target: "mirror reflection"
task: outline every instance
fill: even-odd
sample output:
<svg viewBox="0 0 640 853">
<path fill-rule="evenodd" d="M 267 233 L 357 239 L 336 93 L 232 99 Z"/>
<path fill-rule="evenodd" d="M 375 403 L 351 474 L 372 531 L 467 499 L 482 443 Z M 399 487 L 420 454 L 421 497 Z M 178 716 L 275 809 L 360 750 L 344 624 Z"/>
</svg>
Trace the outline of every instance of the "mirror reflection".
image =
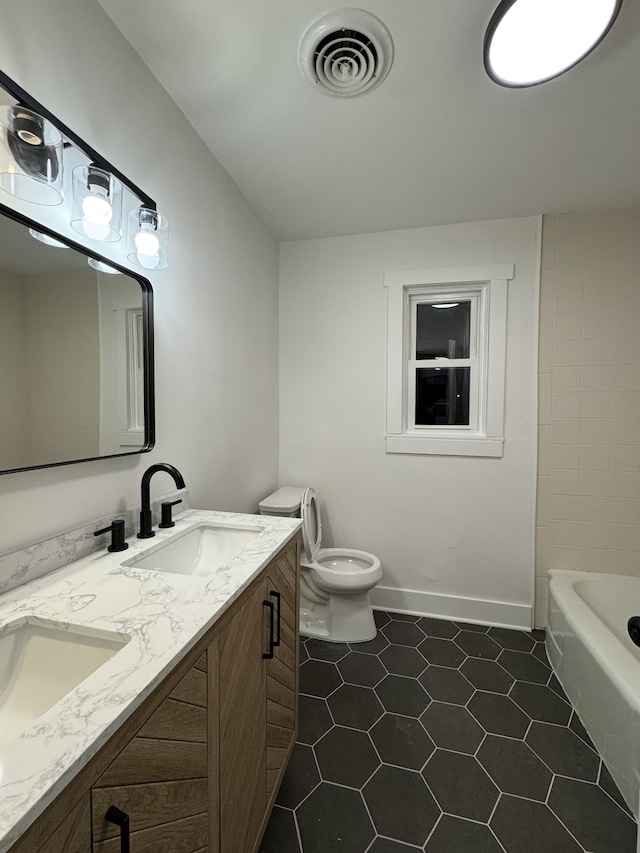
<svg viewBox="0 0 640 853">
<path fill-rule="evenodd" d="M 34 238 L 34 229 L 7 216 L 0 216 L 0 472 L 141 452 L 152 447 L 151 399 L 150 354 L 150 288 L 146 281 L 117 271 L 65 244 L 47 245 Z"/>
</svg>

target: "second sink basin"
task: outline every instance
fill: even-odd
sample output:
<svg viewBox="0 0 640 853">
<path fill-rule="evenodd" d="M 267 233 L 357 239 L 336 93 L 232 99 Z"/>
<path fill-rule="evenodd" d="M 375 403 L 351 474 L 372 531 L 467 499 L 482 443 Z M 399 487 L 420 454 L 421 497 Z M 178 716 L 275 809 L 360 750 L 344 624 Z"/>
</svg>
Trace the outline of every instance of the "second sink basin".
<svg viewBox="0 0 640 853">
<path fill-rule="evenodd" d="M 126 561 L 123 565 L 144 569 L 194 576 L 208 576 L 243 550 L 265 528 L 250 526 L 230 526 L 218 524 L 202 524 L 196 527 L 176 535 L 166 542 L 160 543 L 142 556 Z"/>
<path fill-rule="evenodd" d="M 127 644 L 128 639 L 114 632 L 98 631 L 74 625 L 60 625 L 30 614 L 0 628 L 0 749 L 28 729 L 30 725 Z"/>
</svg>

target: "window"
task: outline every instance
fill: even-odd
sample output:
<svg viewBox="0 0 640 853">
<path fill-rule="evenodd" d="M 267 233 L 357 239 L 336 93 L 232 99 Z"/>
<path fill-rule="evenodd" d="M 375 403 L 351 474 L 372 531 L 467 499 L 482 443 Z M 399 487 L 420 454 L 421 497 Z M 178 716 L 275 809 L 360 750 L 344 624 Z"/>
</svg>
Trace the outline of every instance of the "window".
<svg viewBox="0 0 640 853">
<path fill-rule="evenodd" d="M 497 265 L 489 267 L 457 268 L 387 273 L 385 279 L 388 301 L 387 423 L 386 452 L 486 456 L 502 456 L 503 440 L 507 281 L 513 278 L 513 265 Z"/>
</svg>

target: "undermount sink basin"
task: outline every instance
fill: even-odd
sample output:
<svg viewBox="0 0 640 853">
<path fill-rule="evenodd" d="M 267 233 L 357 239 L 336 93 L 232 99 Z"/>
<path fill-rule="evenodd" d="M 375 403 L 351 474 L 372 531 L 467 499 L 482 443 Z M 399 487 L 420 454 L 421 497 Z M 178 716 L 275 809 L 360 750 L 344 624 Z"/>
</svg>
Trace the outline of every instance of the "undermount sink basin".
<svg viewBox="0 0 640 853">
<path fill-rule="evenodd" d="M 25 616 L 0 628 L 0 749 L 28 729 L 30 725 L 126 645 L 129 640 L 114 632 L 98 631 L 75 625 L 60 626 L 56 623 L 34 616 Z"/>
<path fill-rule="evenodd" d="M 169 540 L 152 548 L 142 556 L 125 562 L 125 566 L 192 576 L 206 576 L 213 573 L 242 551 L 265 528 L 250 526 L 236 526 L 217 524 L 203 524 L 182 533 L 177 534 Z"/>
</svg>

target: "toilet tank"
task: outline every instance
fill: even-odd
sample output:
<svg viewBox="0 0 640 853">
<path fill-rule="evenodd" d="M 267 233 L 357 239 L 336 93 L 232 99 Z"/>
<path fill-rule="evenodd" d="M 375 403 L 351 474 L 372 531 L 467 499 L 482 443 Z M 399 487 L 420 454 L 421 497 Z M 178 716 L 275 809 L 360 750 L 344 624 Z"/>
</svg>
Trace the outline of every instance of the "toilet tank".
<svg viewBox="0 0 640 853">
<path fill-rule="evenodd" d="M 279 489 L 262 500 L 259 504 L 259 508 L 260 514 L 265 515 L 291 517 L 298 517 L 300 513 L 300 506 L 304 489 L 296 487 L 290 487 L 286 486 Z"/>
</svg>

